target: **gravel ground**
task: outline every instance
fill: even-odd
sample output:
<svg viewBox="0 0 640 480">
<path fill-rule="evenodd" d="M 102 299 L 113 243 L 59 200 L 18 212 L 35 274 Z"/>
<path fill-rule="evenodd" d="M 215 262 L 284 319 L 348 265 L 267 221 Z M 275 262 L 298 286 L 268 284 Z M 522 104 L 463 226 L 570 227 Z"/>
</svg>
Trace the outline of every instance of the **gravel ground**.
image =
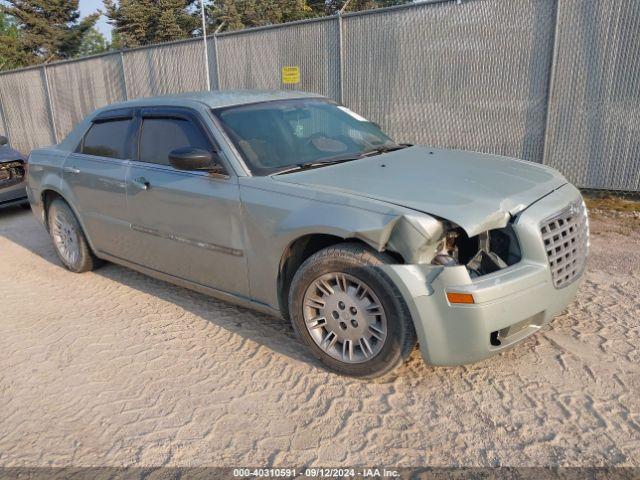
<svg viewBox="0 0 640 480">
<path fill-rule="evenodd" d="M 617 219 L 594 219 L 590 268 L 576 301 L 547 327 L 515 348 L 480 364 L 454 368 L 432 368 L 423 364 L 418 352 L 391 378 L 376 382 L 355 381 L 324 372 L 296 341 L 287 323 L 202 296 L 112 264 L 81 276 L 62 269 L 45 232 L 30 213 L 18 208 L 0 210 L 0 451 L 0 466 L 159 466 L 258 466 L 433 465 L 493 465 L 640 466 L 640 222 L 620 231 Z"/>
</svg>

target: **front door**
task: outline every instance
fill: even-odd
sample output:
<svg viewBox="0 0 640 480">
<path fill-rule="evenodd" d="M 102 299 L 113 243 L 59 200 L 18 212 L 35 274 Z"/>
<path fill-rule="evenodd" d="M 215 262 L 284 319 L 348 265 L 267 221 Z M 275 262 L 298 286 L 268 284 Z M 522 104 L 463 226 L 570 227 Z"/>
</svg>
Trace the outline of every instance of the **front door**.
<svg viewBox="0 0 640 480">
<path fill-rule="evenodd" d="M 191 147 L 215 151 L 213 140 L 196 113 L 186 109 L 146 108 L 141 111 L 138 119 L 139 129 L 137 156 L 131 163 L 127 175 L 127 192 L 128 214 L 131 227 L 131 249 L 130 260 L 148 268 L 218 290 L 244 296 L 249 295 L 243 233 L 240 218 L 239 186 L 236 177 L 221 173 L 213 174 L 206 172 L 176 170 L 169 164 L 168 153 L 177 148 Z"/>
</svg>

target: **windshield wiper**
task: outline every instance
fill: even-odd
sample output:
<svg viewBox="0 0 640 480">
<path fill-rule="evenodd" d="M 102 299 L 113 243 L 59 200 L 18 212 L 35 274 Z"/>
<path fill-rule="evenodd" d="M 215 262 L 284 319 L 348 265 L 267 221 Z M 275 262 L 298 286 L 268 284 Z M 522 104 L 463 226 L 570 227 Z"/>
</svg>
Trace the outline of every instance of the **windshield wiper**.
<svg viewBox="0 0 640 480">
<path fill-rule="evenodd" d="M 284 167 L 271 173 L 271 175 L 277 175 L 306 170 L 360 159 L 409 147 L 409 144 L 398 144 L 391 146 L 383 146 L 358 154 L 347 154 L 340 156 L 336 156 L 330 157 L 325 160 L 320 159 L 313 162 L 296 164 Z"/>
<path fill-rule="evenodd" d="M 317 161 L 306 163 L 295 164 L 275 171 L 270 174 L 272 175 L 277 175 L 289 173 L 296 171 L 301 171 L 310 169 L 317 168 L 329 165 L 333 165 L 346 162 L 360 159 L 365 157 L 361 153 L 356 155 L 352 155 L 337 157 L 332 157 L 331 159 L 322 161 Z"/>
<path fill-rule="evenodd" d="M 406 148 L 411 145 L 405 144 L 398 144 L 391 146 L 381 146 L 365 152 L 362 155 L 366 157 L 380 154 L 394 151 Z"/>
</svg>

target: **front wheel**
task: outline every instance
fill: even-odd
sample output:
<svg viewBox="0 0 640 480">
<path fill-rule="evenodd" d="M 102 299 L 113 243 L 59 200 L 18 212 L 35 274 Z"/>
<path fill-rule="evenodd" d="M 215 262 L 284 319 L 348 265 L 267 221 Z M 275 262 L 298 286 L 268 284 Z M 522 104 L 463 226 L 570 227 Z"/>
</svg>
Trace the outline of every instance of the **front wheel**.
<svg viewBox="0 0 640 480">
<path fill-rule="evenodd" d="M 314 355 L 330 369 L 342 374 L 362 378 L 371 378 L 383 375 L 398 366 L 408 357 L 416 342 L 415 331 L 406 305 L 398 290 L 386 274 L 374 267 L 394 262 L 389 256 L 371 250 L 357 243 L 344 243 L 321 250 L 306 260 L 294 276 L 290 291 L 289 304 L 290 316 L 297 335 L 310 349 Z"/>
</svg>

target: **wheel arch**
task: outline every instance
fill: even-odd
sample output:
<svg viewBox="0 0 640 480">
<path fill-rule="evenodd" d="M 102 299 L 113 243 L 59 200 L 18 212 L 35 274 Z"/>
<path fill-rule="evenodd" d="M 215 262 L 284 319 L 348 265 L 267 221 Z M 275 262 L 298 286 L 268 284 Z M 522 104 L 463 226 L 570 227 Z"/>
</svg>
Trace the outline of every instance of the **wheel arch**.
<svg viewBox="0 0 640 480">
<path fill-rule="evenodd" d="M 76 218 L 79 224 L 92 252 L 96 253 L 92 240 L 88 234 L 82 219 L 77 210 L 74 206 L 57 188 L 47 187 L 40 192 L 40 199 L 42 204 L 44 219 L 44 225 L 46 230 L 49 231 L 48 218 L 48 213 L 49 207 L 54 200 L 58 198 L 64 201 L 72 211 Z"/>
<path fill-rule="evenodd" d="M 307 233 L 298 237 L 293 240 L 285 247 L 280 260 L 277 279 L 277 286 L 278 302 L 281 315 L 285 318 L 289 318 L 288 311 L 288 300 L 291 283 L 295 274 L 302 264 L 310 257 L 319 251 L 325 248 L 342 243 L 357 243 L 364 246 L 368 249 L 376 251 L 374 247 L 362 239 L 354 237 L 336 235 L 335 233 L 318 233 Z M 402 256 L 395 252 L 389 250 L 385 250 L 386 253 L 394 257 L 400 263 L 404 263 Z"/>
<path fill-rule="evenodd" d="M 78 214 L 61 192 L 54 188 L 50 187 L 47 187 L 40 192 L 40 200 L 42 205 L 43 211 L 44 225 L 48 232 L 49 229 L 48 220 L 48 215 L 49 207 L 56 198 L 60 198 L 68 204 L 78 219 Z"/>
</svg>

